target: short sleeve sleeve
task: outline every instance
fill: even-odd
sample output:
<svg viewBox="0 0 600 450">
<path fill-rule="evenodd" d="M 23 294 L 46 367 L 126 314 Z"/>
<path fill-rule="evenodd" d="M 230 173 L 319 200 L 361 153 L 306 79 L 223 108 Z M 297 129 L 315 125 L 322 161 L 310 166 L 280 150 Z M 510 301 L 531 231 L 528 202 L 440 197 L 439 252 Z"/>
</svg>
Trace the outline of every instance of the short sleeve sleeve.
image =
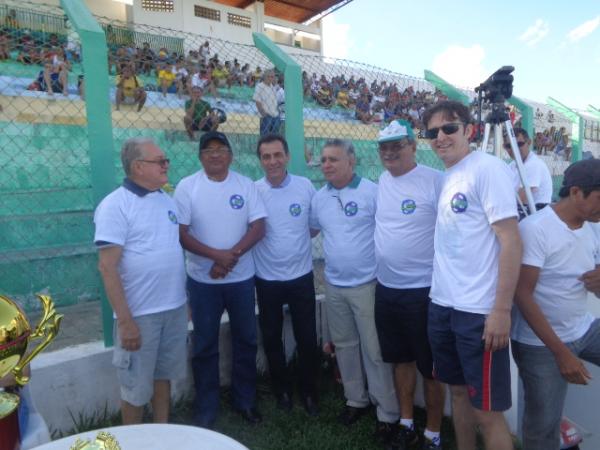
<svg viewBox="0 0 600 450">
<path fill-rule="evenodd" d="M 97 208 L 94 215 L 95 230 L 94 243 L 99 246 L 117 245 L 124 246 L 127 239 L 127 218 L 125 214 L 125 210 L 119 201 L 119 196 L 113 194 L 103 200 Z"/>
<path fill-rule="evenodd" d="M 254 182 L 250 182 L 248 190 L 248 219 L 249 223 L 253 222 L 259 219 L 267 217 L 267 212 L 262 197 L 259 192 Z"/>
<path fill-rule="evenodd" d="M 309 219 L 309 227 L 312 229 L 321 230 L 321 226 L 319 222 L 318 215 L 318 198 L 319 196 L 317 192 L 313 196 L 311 200 L 310 214 Z"/>
<path fill-rule="evenodd" d="M 479 170 L 477 181 L 477 189 L 482 207 L 490 224 L 512 217 L 518 217 L 517 207 L 517 203 L 510 171 L 506 165 L 500 160 L 492 156 L 492 160 Z"/>
<path fill-rule="evenodd" d="M 174 200 L 177 208 L 178 216 L 178 220 L 180 224 L 185 225 L 191 225 L 191 197 L 190 190 L 192 186 L 188 178 L 180 181 L 175 190 L 174 195 Z"/>
<path fill-rule="evenodd" d="M 542 231 L 536 224 L 529 220 L 525 220 L 519 223 L 520 232 L 523 245 L 523 253 L 522 264 L 540 268 L 543 267 L 546 257 L 546 249 L 544 245 L 545 239 Z"/>
</svg>

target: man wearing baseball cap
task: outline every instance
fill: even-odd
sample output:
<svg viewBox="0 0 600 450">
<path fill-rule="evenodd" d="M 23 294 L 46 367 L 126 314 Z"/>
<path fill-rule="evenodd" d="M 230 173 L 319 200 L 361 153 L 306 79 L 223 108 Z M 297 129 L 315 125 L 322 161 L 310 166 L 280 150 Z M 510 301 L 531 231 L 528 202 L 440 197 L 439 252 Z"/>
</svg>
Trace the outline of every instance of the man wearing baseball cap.
<svg viewBox="0 0 600 450">
<path fill-rule="evenodd" d="M 380 158 L 385 170 L 379 178 L 375 232 L 375 254 L 377 262 L 377 282 L 375 294 L 375 320 L 383 360 L 394 365 L 394 378 L 401 415 L 400 423 L 392 441 L 393 448 L 405 449 L 417 443 L 419 439 L 413 421 L 413 409 L 417 368 L 423 377 L 427 410 L 427 424 L 425 432 L 423 449 L 441 449 L 440 429 L 444 403 L 444 387 L 433 379 L 433 361 L 427 333 L 427 319 L 430 300 L 429 295 L 433 266 L 434 247 L 433 242 L 438 200 L 444 177 L 442 172 L 416 163 L 416 140 L 410 123 L 404 120 L 395 120 L 379 133 L 378 145 Z"/>
<path fill-rule="evenodd" d="M 254 277 L 255 271 L 253 258 L 249 250 L 264 236 L 266 211 L 254 183 L 248 178 L 228 169 L 233 159 L 230 142 L 223 133 L 212 131 L 204 134 L 200 139 L 199 156 L 203 169 L 181 180 L 177 186 L 174 196 L 179 211 L 180 241 L 187 254 L 187 288 L 194 327 L 192 365 L 196 393 L 194 419 L 198 426 L 211 428 L 216 418 L 219 404 L 219 351 L 218 341 L 221 317 L 225 308 L 228 313 L 232 339 L 232 372 L 231 387 L 233 407 L 250 423 L 259 423 L 262 417 L 256 410 L 256 364 L 257 338 L 255 308 Z"/>
<path fill-rule="evenodd" d="M 519 225 L 524 249 L 522 264 L 515 297 L 516 311 L 511 335 L 513 353 L 524 388 L 525 406 L 523 418 L 523 448 L 530 450 L 558 450 L 560 424 L 568 383 L 587 385 L 592 377 L 582 362 L 587 361 L 600 367 L 600 320 L 589 313 L 586 306 L 589 291 L 600 297 L 600 235 L 595 222 L 600 221 L 600 160 L 584 160 L 572 164 L 565 172 L 558 202 L 524 219 Z"/>
</svg>

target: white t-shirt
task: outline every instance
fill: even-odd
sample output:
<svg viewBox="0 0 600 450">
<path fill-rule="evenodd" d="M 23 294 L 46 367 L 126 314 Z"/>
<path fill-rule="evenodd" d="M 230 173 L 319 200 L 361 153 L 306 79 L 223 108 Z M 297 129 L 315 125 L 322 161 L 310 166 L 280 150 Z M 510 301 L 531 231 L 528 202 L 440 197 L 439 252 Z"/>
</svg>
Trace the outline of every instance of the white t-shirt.
<svg viewBox="0 0 600 450">
<path fill-rule="evenodd" d="M 310 228 L 322 230 L 325 261 L 325 277 L 330 284 L 343 287 L 352 287 L 362 285 L 375 279 L 376 273 L 376 267 L 374 247 L 374 236 L 377 190 L 377 185 L 369 180 L 355 176 L 351 183 L 339 191 L 328 184 L 322 188 L 314 195 L 311 205 L 311 213 Z"/>
<path fill-rule="evenodd" d="M 253 96 L 253 100 L 260 102 L 267 115 L 273 117 L 279 117 L 277 94 L 278 85 L 268 85 L 263 82 L 261 82 L 256 85 L 255 91 Z"/>
<path fill-rule="evenodd" d="M 433 242 L 437 210 L 437 204 L 444 177 L 443 173 L 425 166 L 417 165 L 414 169 L 403 175 L 394 178 L 387 169 L 379 178 L 375 234 L 375 251 L 377 263 L 377 280 L 386 287 L 400 289 L 430 287 L 433 267 Z"/>
<path fill-rule="evenodd" d="M 141 196 L 122 186 L 103 199 L 96 209 L 94 219 L 96 228 L 94 240 L 99 247 L 106 245 L 122 246 L 122 255 L 118 269 L 129 309 L 134 317 L 175 309 L 186 303 L 184 255 L 179 240 L 178 216 L 176 206 L 171 197 L 162 191 L 149 192 Z"/>
<path fill-rule="evenodd" d="M 180 223 L 189 226 L 189 234 L 200 242 L 215 249 L 231 249 L 247 233 L 249 224 L 267 215 L 264 205 L 252 180 L 231 170 L 223 182 L 211 181 L 202 170 L 181 180 L 176 188 L 174 197 L 178 208 Z M 232 271 L 224 279 L 212 279 L 209 274 L 214 262 L 208 258 L 187 252 L 187 274 L 197 282 L 216 284 L 244 281 L 254 276 L 255 272 L 253 257 L 250 251 L 241 256 Z"/>
<path fill-rule="evenodd" d="M 530 188 L 537 188 L 536 192 L 532 192 L 533 199 L 536 204 L 542 203 L 546 204 L 550 203 L 552 199 L 553 187 L 551 175 L 547 166 L 534 152 L 530 152 L 524 162 L 525 176 Z M 518 191 L 522 186 L 515 160 L 510 162 L 509 166 L 512 172 L 515 191 Z"/>
<path fill-rule="evenodd" d="M 295 279 L 308 273 L 312 270 L 311 238 L 309 228 L 310 207 L 312 198 L 316 191 L 311 182 L 305 178 L 289 174 L 280 187 L 272 187 L 265 178 L 258 180 L 256 185 L 266 207 L 268 215 L 266 222 L 266 233 L 264 238 L 256 244 L 253 250 L 257 276 L 266 280 L 286 281 Z"/>
<path fill-rule="evenodd" d="M 486 314 L 490 312 L 495 301 L 498 272 L 498 262 L 500 246 L 491 224 L 506 218 L 517 217 L 517 210 L 511 175 L 507 165 L 499 159 L 479 151 L 474 151 L 446 171 L 445 181 L 440 195 L 434 240 L 434 266 L 430 296 L 435 304 L 467 312 Z"/>
<path fill-rule="evenodd" d="M 582 281 L 577 280 L 582 274 L 595 268 L 600 262 L 600 241 L 591 224 L 586 221 L 580 229 L 570 229 L 557 215 L 552 207 L 547 207 L 521 221 L 519 225 L 523 242 L 524 251 L 522 264 L 540 268 L 539 278 L 534 290 L 534 299 L 558 337 L 564 342 L 571 342 L 580 338 L 586 333 L 594 319 L 587 309 L 587 292 Z M 529 326 L 516 306 L 513 310 L 513 319 L 512 338 L 521 343 L 539 346 L 544 345 Z"/>
</svg>

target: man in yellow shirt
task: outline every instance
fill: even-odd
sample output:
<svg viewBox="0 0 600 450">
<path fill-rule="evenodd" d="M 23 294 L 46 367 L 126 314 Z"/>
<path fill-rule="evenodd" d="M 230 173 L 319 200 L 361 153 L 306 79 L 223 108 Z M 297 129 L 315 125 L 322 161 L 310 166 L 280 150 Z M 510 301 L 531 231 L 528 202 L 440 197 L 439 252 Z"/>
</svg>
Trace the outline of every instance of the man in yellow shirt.
<svg viewBox="0 0 600 450">
<path fill-rule="evenodd" d="M 167 92 L 172 93 L 176 93 L 176 87 L 175 83 L 176 74 L 171 63 L 166 63 L 163 69 L 159 70 L 158 75 L 158 83 L 160 86 L 162 91 L 163 97 L 166 97 Z"/>
<path fill-rule="evenodd" d="M 133 104 L 137 103 L 138 106 L 137 111 L 139 112 L 143 106 L 146 100 L 146 93 L 144 90 L 142 81 L 133 73 L 133 69 L 129 66 L 124 66 L 121 75 L 116 76 L 116 83 L 117 87 L 116 96 L 116 110 L 120 110 L 120 103 Z"/>
</svg>

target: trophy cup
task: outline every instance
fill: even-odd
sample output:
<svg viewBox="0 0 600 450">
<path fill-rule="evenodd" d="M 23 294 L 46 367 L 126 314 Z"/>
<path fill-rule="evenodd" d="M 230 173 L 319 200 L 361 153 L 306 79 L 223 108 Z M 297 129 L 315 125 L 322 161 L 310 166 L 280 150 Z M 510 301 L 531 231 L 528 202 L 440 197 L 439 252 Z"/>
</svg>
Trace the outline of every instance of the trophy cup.
<svg viewBox="0 0 600 450">
<path fill-rule="evenodd" d="M 23 311 L 13 300 L 0 295 L 0 379 L 9 374 L 13 374 L 17 385 L 24 386 L 30 380 L 23 372 L 28 363 L 50 344 L 58 332 L 61 320 L 63 316 L 56 313 L 53 302 L 49 296 L 37 295 L 43 306 L 43 315 L 38 324 L 33 331 Z M 19 448 L 19 435 L 17 409 L 19 402 L 19 396 L 3 391 L 0 395 L 0 450 L 15 450 Z M 28 343 L 36 339 L 44 339 L 31 352 L 27 353 Z"/>
</svg>

